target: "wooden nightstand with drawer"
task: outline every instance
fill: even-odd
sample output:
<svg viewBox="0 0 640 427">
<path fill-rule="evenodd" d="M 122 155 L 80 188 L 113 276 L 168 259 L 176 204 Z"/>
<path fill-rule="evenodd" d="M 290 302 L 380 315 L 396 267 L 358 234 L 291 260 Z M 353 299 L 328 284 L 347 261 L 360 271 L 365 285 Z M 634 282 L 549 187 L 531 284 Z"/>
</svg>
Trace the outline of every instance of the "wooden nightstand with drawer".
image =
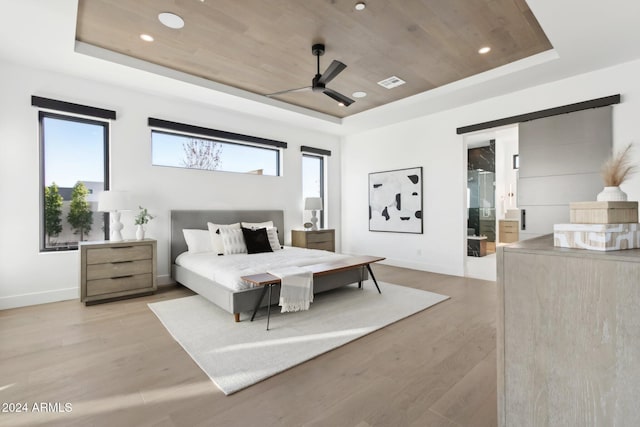
<svg viewBox="0 0 640 427">
<path fill-rule="evenodd" d="M 519 221 L 515 220 L 499 220 L 499 239 L 500 243 L 511 243 L 519 241 Z"/>
<path fill-rule="evenodd" d="M 104 241 L 98 242 L 81 242 L 79 246 L 81 269 L 81 301 L 88 305 L 111 300 L 151 294 L 157 290 L 156 267 L 157 242 L 153 239 L 145 239 L 143 240 L 128 240 L 117 242 Z"/>
<path fill-rule="evenodd" d="M 292 246 L 313 249 L 320 249 L 335 252 L 335 229 L 321 229 L 319 230 L 292 230 Z"/>
</svg>

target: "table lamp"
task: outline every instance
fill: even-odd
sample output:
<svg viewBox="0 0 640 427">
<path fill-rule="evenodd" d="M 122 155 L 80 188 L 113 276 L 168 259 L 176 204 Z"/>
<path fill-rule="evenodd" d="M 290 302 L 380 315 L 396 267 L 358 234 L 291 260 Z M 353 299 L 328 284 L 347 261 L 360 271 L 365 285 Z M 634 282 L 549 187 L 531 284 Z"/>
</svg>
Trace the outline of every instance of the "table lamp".
<svg viewBox="0 0 640 427">
<path fill-rule="evenodd" d="M 311 230 L 318 230 L 317 224 L 318 220 L 316 214 L 318 210 L 322 210 L 323 208 L 322 198 L 318 197 L 310 197 L 305 199 L 305 210 L 311 210 L 312 216 L 310 220 L 312 224 Z"/>
<path fill-rule="evenodd" d="M 117 242 L 123 240 L 121 232 L 123 225 L 120 221 L 121 212 L 124 211 L 131 210 L 129 195 L 127 191 L 121 191 L 107 190 L 100 193 L 98 201 L 98 211 L 103 212 L 109 212 L 111 220 L 110 227 L 110 241 Z"/>
</svg>

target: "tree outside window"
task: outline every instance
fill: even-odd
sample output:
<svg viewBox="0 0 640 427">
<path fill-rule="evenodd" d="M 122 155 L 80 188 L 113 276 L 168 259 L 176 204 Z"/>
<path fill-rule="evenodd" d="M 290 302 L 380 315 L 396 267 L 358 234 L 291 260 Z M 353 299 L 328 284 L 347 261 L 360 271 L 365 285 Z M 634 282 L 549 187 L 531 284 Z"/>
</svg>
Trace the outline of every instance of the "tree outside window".
<svg viewBox="0 0 640 427">
<path fill-rule="evenodd" d="M 50 186 L 45 188 L 45 232 L 47 236 L 47 245 L 51 246 L 51 237 L 57 237 L 62 231 L 62 213 L 63 199 L 59 192 L 59 188 L 54 181 Z"/>
<path fill-rule="evenodd" d="M 73 188 L 69 214 L 67 216 L 67 220 L 76 234 L 80 235 L 80 241 L 84 241 L 84 236 L 90 232 L 93 220 L 93 213 L 87 199 L 89 192 L 85 185 L 79 181 Z"/>
<path fill-rule="evenodd" d="M 219 168 L 221 161 L 222 146 L 220 143 L 210 140 L 191 138 L 183 144 L 184 157 L 182 161 L 183 166 L 187 168 L 191 168 L 209 170 L 216 170 Z"/>
</svg>

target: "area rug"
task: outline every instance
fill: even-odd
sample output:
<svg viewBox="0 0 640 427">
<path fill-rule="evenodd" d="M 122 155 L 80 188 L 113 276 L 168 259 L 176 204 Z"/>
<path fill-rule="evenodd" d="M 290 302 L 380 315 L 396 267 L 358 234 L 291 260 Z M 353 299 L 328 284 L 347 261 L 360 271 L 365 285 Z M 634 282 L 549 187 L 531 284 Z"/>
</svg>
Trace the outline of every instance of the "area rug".
<svg viewBox="0 0 640 427">
<path fill-rule="evenodd" d="M 266 330 L 266 308 L 259 311 L 254 321 L 250 323 L 248 314 L 243 314 L 241 323 L 233 323 L 233 316 L 198 295 L 148 304 L 169 332 L 199 366 L 226 395 L 231 394 L 301 363 L 443 301 L 449 297 L 421 290 L 379 282 L 383 294 L 379 294 L 369 280 L 362 290 L 352 285 L 316 295 L 309 311 L 280 313 L 278 307 L 272 306 L 269 331 Z"/>
</svg>

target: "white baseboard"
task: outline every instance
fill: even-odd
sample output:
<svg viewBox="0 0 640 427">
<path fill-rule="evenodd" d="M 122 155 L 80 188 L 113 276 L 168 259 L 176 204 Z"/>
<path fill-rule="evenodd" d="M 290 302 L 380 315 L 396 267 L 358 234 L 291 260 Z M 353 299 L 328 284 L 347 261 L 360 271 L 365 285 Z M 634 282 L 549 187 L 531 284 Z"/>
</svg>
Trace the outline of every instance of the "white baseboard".
<svg viewBox="0 0 640 427">
<path fill-rule="evenodd" d="M 158 286 L 172 285 L 177 283 L 175 281 L 170 275 L 166 274 L 168 275 L 161 275 L 157 277 L 157 282 Z"/>
<path fill-rule="evenodd" d="M 431 264 L 416 262 L 403 260 L 390 258 L 386 258 L 385 260 L 380 262 L 380 264 L 423 271 L 441 274 L 464 277 L 464 273 L 455 269 L 450 266 L 433 265 Z M 343 254 L 354 256 L 359 256 L 363 254 L 344 253 Z"/>
<path fill-rule="evenodd" d="M 29 306 L 48 303 L 68 300 L 79 299 L 80 290 L 77 286 L 73 288 L 69 288 L 47 291 L 1 297 L 0 298 L 0 310 Z"/>
<path fill-rule="evenodd" d="M 69 288 L 47 291 L 0 297 L 0 310 L 23 307 L 42 304 L 69 300 L 80 299 L 80 290 L 77 286 L 73 288 Z M 163 286 L 175 284 L 175 280 L 168 275 L 162 275 L 157 277 L 158 286 Z"/>
</svg>

